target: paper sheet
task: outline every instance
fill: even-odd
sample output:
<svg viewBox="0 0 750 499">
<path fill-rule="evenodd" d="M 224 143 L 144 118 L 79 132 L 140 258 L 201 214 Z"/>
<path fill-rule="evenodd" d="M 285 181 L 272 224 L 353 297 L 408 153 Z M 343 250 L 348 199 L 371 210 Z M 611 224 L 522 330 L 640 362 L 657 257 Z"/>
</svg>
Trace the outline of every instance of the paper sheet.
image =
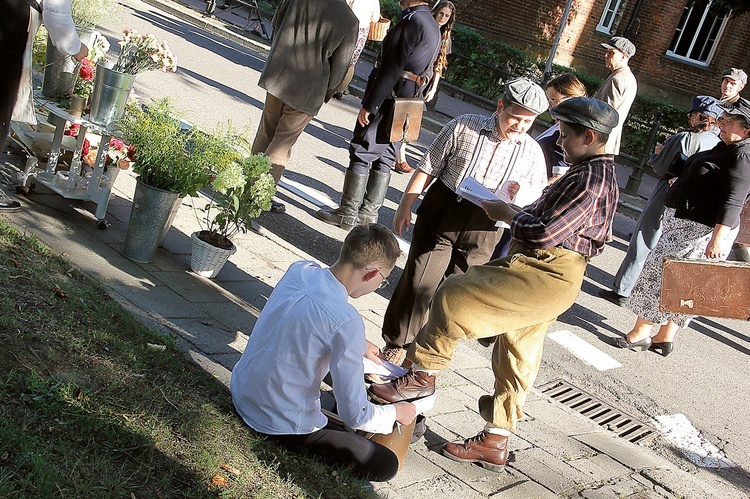
<svg viewBox="0 0 750 499">
<path fill-rule="evenodd" d="M 403 376 L 407 373 L 407 370 L 402 367 L 389 362 L 383 359 L 381 366 L 363 356 L 364 374 L 376 374 L 385 380 L 388 379 L 397 378 Z"/>
</svg>

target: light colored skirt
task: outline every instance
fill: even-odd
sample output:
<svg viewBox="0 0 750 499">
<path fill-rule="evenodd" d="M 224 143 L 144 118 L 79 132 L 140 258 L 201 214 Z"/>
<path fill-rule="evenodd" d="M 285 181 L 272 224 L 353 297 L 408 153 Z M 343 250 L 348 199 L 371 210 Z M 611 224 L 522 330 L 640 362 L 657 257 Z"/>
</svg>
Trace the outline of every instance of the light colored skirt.
<svg viewBox="0 0 750 499">
<path fill-rule="evenodd" d="M 687 327 L 692 315 L 666 313 L 659 310 L 661 295 L 663 262 L 665 258 L 684 258 L 698 260 L 707 260 L 705 253 L 706 248 L 712 236 L 713 228 L 700 223 L 675 217 L 675 210 L 667 207 L 664 214 L 662 236 L 646 260 L 642 271 L 625 306 L 643 319 L 658 324 L 664 324 L 668 321 L 672 321 L 681 327 Z M 726 234 L 726 241 L 723 247 L 730 249 L 739 231 L 739 226 Z M 728 251 L 719 259 L 724 261 L 728 255 Z"/>
</svg>

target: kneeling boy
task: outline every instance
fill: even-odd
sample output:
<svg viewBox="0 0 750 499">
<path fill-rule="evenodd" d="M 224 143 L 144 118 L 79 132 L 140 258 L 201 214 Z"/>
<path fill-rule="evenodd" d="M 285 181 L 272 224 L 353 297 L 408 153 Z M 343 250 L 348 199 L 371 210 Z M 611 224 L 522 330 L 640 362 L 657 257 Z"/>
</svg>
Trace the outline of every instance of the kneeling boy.
<svg viewBox="0 0 750 499">
<path fill-rule="evenodd" d="M 399 467 L 396 455 L 387 448 L 330 423 L 321 411 L 320 382 L 330 370 L 339 415 L 348 427 L 375 433 L 391 433 L 395 422 L 410 424 L 415 416 L 416 407 L 407 401 L 383 406 L 370 404 L 365 390 L 362 357 L 376 358 L 379 350 L 365 339 L 365 327 L 357 309 L 347 302 L 349 296 L 356 298 L 382 287 L 391 272 L 400 253 L 396 237 L 382 224 L 356 226 L 345 239 L 337 262 L 331 268 L 322 268 L 313 262 L 305 261 L 293 263 L 275 288 L 259 317 L 243 355 L 233 369 L 230 386 L 233 402 L 239 414 L 250 427 L 292 450 L 304 449 L 327 460 L 344 465 L 354 465 L 355 472 L 371 480 L 384 481 L 394 477 Z"/>
<path fill-rule="evenodd" d="M 482 396 L 479 401 L 480 415 L 488 422 L 483 431 L 473 438 L 445 444 L 442 453 L 455 461 L 473 462 L 498 472 L 506 463 L 510 432 L 515 431 L 526 397 L 536 378 L 541 360 L 544 339 L 549 325 L 573 305 L 580 291 L 588 259 L 601 253 L 614 216 L 618 198 L 614 157 L 604 152 L 608 135 L 618 122 L 617 111 L 602 101 L 580 97 L 566 100 L 551 110 L 551 114 L 560 121 L 560 144 L 565 152 L 565 161 L 572 165 L 567 173 L 548 187 L 535 203 L 520 209 L 499 201 L 486 202 L 483 206 L 490 218 L 509 223 L 513 241 L 508 256 L 480 266 L 472 266 L 464 275 L 447 278 L 433 299 L 427 324 L 422 328 L 407 354 L 407 359 L 413 363 L 409 374 L 389 384 L 371 386 L 372 396 L 387 402 L 416 399 L 434 393 L 435 375 L 447 367 L 460 340 L 468 340 L 499 335 L 494 347 L 492 366 L 495 378 L 494 396 Z"/>
</svg>

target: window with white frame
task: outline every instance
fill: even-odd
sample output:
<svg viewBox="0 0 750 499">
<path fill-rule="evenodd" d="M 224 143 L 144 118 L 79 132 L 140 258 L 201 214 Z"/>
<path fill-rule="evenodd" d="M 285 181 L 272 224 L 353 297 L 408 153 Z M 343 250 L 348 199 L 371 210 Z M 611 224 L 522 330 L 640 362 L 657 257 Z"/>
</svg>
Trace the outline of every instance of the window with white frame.
<svg viewBox="0 0 750 499">
<path fill-rule="evenodd" d="M 610 34 L 617 14 L 620 7 L 621 0 L 607 0 L 607 2 L 601 18 L 597 26 L 596 30 L 602 32 Z"/>
<path fill-rule="evenodd" d="M 717 16 L 708 11 L 712 0 L 697 0 L 691 5 L 686 5 L 676 29 L 668 50 L 668 55 L 705 65 L 709 64 L 730 15 Z"/>
</svg>

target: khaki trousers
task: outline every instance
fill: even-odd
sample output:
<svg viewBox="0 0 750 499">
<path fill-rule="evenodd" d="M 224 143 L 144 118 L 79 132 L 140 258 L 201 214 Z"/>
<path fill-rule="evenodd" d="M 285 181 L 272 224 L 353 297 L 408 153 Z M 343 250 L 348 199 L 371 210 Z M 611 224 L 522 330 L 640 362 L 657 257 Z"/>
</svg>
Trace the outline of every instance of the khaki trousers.
<svg viewBox="0 0 750 499">
<path fill-rule="evenodd" d="M 487 421 L 498 427 L 515 431 L 526 397 L 536 378 L 541 360 L 544 340 L 548 326 L 561 314 L 572 306 L 580 291 L 588 258 L 578 253 L 561 248 L 534 250 L 523 247 L 514 242 L 508 256 L 483 265 L 470 267 L 464 275 L 450 277 L 441 285 L 433 299 L 427 324 L 422 328 L 408 352 L 407 359 L 432 372 L 448 367 L 460 339 L 469 340 L 499 335 L 493 350 L 492 365 L 495 378 L 494 395 L 481 397 L 479 403 L 480 414 Z"/>
<path fill-rule="evenodd" d="M 291 156 L 292 148 L 308 123 L 312 120 L 313 116 L 297 110 L 269 93 L 267 93 L 259 128 L 252 146 L 252 154 L 264 153 L 272 160 L 271 173 L 277 185 Z"/>
</svg>

